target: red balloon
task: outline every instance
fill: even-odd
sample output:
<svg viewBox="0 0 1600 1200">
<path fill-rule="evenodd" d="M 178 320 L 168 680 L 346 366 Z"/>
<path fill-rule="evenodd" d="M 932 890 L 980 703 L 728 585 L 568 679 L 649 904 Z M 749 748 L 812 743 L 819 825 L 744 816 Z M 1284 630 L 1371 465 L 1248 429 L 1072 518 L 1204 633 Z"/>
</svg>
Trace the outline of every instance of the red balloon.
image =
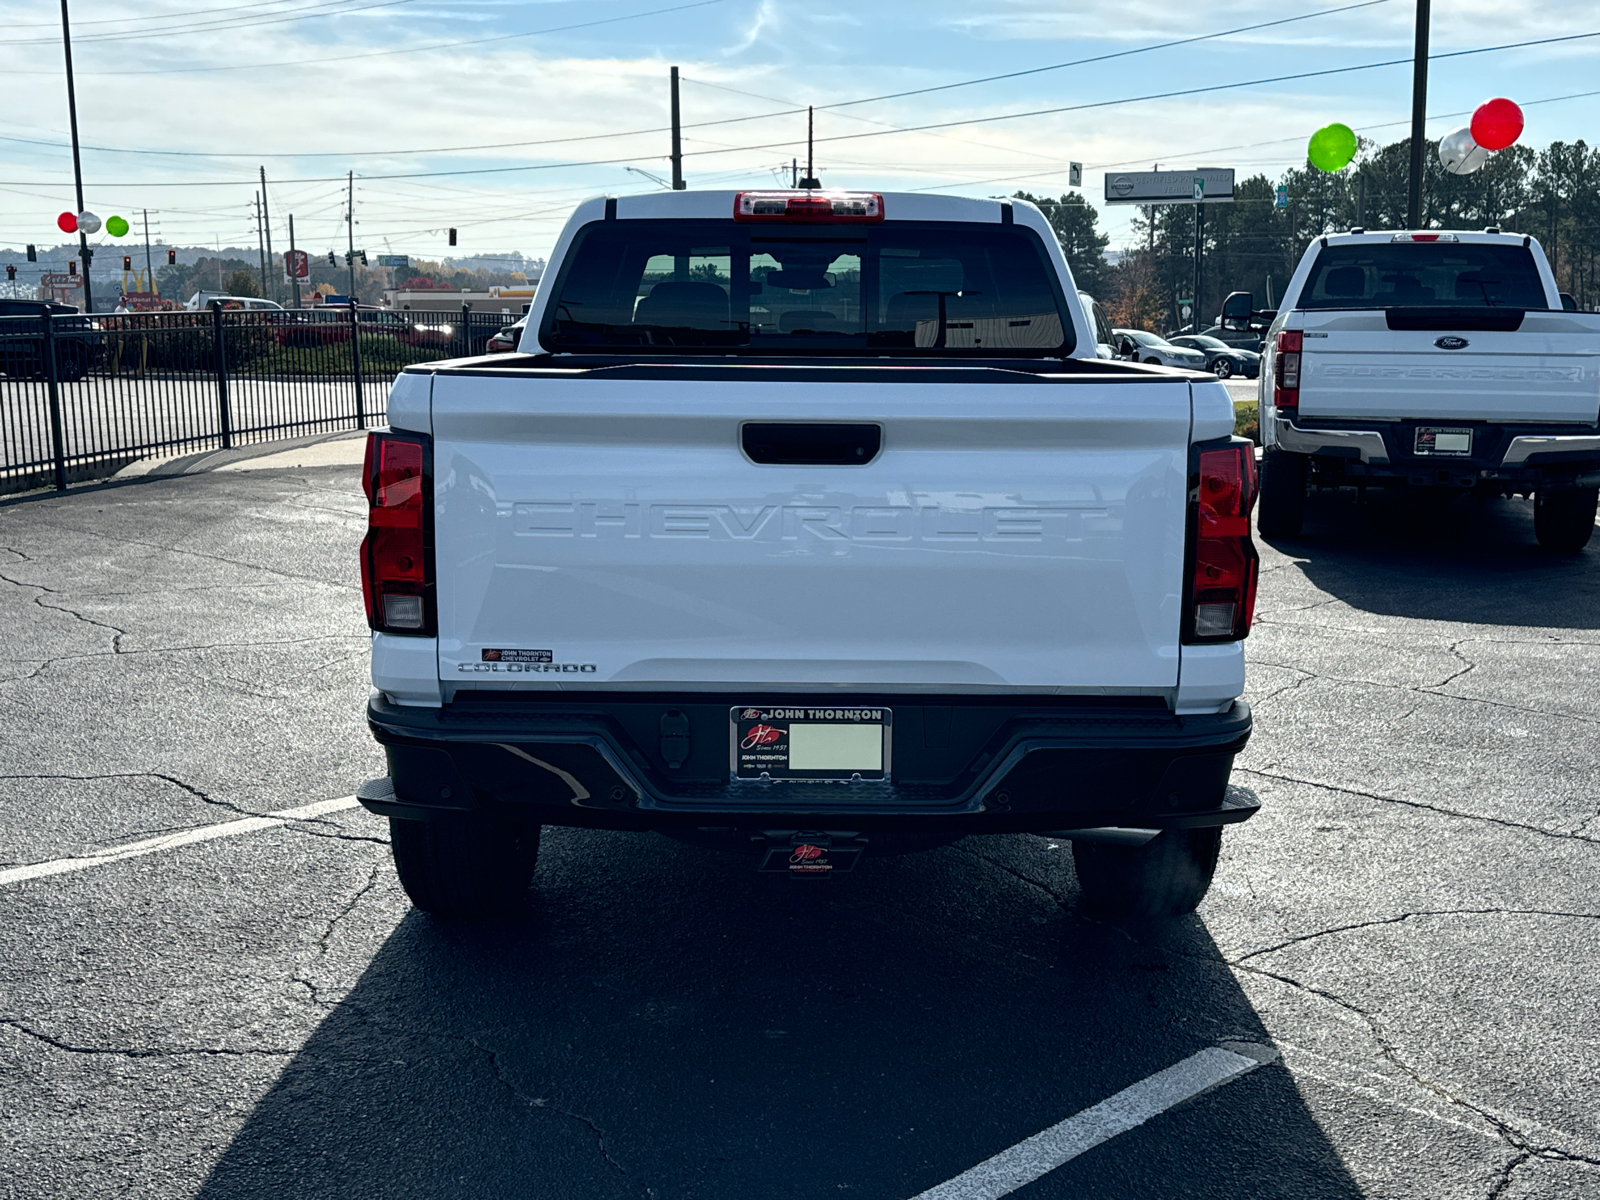
<svg viewBox="0 0 1600 1200">
<path fill-rule="evenodd" d="M 73 233 L 77 231 L 78 225 L 76 214 L 69 212 L 62 212 L 58 217 L 57 222 L 58 228 L 65 233 Z"/>
<path fill-rule="evenodd" d="M 1480 146 L 1491 151 L 1502 150 L 1515 142 L 1524 130 L 1524 115 L 1517 104 L 1507 98 L 1493 98 L 1478 106 L 1472 117 L 1470 128 L 1472 138 Z"/>
</svg>

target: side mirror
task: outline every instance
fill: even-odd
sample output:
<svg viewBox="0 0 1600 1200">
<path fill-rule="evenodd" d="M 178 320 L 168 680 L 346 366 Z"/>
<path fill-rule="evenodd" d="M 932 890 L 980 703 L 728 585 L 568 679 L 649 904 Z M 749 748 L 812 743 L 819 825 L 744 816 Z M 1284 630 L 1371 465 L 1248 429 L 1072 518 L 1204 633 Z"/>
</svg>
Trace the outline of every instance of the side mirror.
<svg viewBox="0 0 1600 1200">
<path fill-rule="evenodd" d="M 1574 312 L 1579 311 L 1575 298 L 1570 293 L 1560 292 L 1559 297 L 1563 311 Z"/>
<path fill-rule="evenodd" d="M 1233 292 L 1226 297 L 1223 303 L 1221 315 L 1221 323 L 1224 328 L 1245 328 L 1249 324 L 1254 306 L 1254 298 L 1252 293 L 1242 292 Z"/>
</svg>

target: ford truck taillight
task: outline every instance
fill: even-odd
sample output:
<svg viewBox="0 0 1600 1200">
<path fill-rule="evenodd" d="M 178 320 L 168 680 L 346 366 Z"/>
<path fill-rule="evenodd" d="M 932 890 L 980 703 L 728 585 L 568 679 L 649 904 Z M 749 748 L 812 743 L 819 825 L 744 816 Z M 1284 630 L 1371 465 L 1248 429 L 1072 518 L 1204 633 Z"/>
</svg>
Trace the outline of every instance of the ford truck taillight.
<svg viewBox="0 0 1600 1200">
<path fill-rule="evenodd" d="M 1190 503 L 1192 557 L 1183 641 L 1192 644 L 1238 641 L 1248 634 L 1253 618 L 1259 561 L 1250 533 L 1250 513 L 1257 494 L 1257 476 L 1253 444 L 1239 440 L 1219 448 L 1200 450 Z"/>
<path fill-rule="evenodd" d="M 1273 401 L 1275 408 L 1297 411 L 1302 359 L 1302 332 L 1297 330 L 1282 330 L 1276 336 Z"/>
<path fill-rule="evenodd" d="M 741 222 L 876 223 L 885 219 L 882 194 L 803 189 L 785 190 L 746 191 L 735 194 L 733 218 Z"/>
<path fill-rule="evenodd" d="M 361 574 L 368 624 L 379 632 L 432 636 L 434 621 L 430 579 L 426 466 L 428 441 L 420 435 L 383 432 L 369 434 L 363 470 L 363 488 L 369 503 L 368 531 L 361 545 Z"/>
</svg>

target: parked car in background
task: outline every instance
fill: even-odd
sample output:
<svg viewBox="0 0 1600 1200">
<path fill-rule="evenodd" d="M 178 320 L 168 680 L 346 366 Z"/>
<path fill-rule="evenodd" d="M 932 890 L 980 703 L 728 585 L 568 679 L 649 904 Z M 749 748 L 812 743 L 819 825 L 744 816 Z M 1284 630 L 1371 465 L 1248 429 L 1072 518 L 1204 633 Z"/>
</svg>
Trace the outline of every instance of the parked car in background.
<svg viewBox="0 0 1600 1200">
<path fill-rule="evenodd" d="M 47 309 L 53 318 L 52 333 L 56 343 L 57 379 L 66 382 L 77 382 L 87 374 L 102 340 L 97 322 L 80 314 L 75 306 L 33 300 L 3 299 L 0 303 L 0 371 L 10 378 L 41 379 L 48 377 L 43 316 Z"/>
<path fill-rule="evenodd" d="M 1205 355 L 1205 368 L 1222 380 L 1237 375 L 1247 378 L 1257 378 L 1260 367 L 1260 355 L 1252 351 L 1234 348 L 1217 338 L 1204 334 L 1178 336 L 1170 339 L 1172 346 L 1199 351 Z"/>
<path fill-rule="evenodd" d="M 516 351 L 526 325 L 526 315 L 519 321 L 500 330 L 489 338 L 485 346 L 485 353 L 502 353 Z"/>
<path fill-rule="evenodd" d="M 1206 369 L 1206 357 L 1202 352 L 1177 346 L 1154 334 L 1141 330 L 1113 329 L 1115 357 L 1128 361 L 1197 370 Z"/>
<path fill-rule="evenodd" d="M 206 310 L 213 301 L 222 301 L 224 309 L 236 309 L 270 311 L 284 311 L 283 306 L 277 302 L 257 297 L 236 296 L 221 292 L 197 291 L 185 304 L 185 308 L 192 311 Z"/>
<path fill-rule="evenodd" d="M 1091 324 L 1095 331 L 1096 341 L 1096 357 L 1109 360 L 1115 358 L 1114 339 L 1111 325 L 1103 309 L 1088 292 L 1079 291 L 1078 295 Z"/>
</svg>

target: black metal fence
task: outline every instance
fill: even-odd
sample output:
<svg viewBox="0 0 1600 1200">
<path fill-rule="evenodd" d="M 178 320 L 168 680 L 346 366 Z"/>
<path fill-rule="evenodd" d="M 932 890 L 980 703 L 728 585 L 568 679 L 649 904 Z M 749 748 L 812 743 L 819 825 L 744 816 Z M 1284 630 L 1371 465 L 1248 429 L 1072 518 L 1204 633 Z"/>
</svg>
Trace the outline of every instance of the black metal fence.
<svg viewBox="0 0 1600 1200">
<path fill-rule="evenodd" d="M 295 436 L 381 425 L 386 419 L 388 388 L 403 366 L 482 353 L 489 337 L 517 318 L 460 308 L 437 312 L 339 309 L 327 309 L 31 316 L 0 317 L 0 494 L 107 477 L 142 457 L 179 455 Z"/>
</svg>

